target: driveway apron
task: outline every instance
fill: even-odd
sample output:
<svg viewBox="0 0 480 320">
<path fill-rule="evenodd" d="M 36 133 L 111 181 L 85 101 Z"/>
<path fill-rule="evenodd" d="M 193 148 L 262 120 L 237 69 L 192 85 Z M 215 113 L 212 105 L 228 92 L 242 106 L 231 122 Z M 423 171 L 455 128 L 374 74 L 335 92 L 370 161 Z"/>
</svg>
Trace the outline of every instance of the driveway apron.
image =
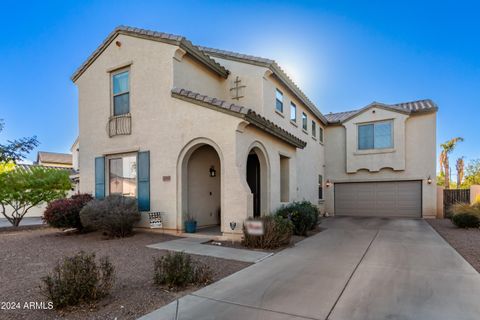
<svg viewBox="0 0 480 320">
<path fill-rule="evenodd" d="M 327 218 L 323 224 L 326 230 L 290 248 L 204 288 L 147 315 L 141 319 L 175 319 L 175 313 L 179 315 L 178 319 L 333 319 L 337 320 L 376 319 L 478 319 L 480 308 L 477 299 L 480 295 L 480 275 L 423 220 L 406 219 L 356 218 Z"/>
</svg>

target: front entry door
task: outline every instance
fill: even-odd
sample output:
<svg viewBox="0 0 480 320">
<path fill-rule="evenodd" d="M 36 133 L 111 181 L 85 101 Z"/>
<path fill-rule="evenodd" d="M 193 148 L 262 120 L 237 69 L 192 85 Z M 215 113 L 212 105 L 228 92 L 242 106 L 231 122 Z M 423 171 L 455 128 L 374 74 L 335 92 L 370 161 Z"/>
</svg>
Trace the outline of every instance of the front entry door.
<svg viewBox="0 0 480 320">
<path fill-rule="evenodd" d="M 253 195 L 253 209 L 254 217 L 260 217 L 260 163 L 257 155 L 254 153 L 248 156 L 247 163 L 247 182 Z"/>
</svg>

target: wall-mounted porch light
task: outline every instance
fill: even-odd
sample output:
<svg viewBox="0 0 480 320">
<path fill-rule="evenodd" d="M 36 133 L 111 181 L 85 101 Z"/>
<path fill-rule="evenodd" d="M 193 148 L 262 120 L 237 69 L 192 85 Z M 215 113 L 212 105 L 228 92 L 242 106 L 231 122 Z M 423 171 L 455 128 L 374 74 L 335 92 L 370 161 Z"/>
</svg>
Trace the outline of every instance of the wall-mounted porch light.
<svg viewBox="0 0 480 320">
<path fill-rule="evenodd" d="M 209 170 L 209 173 L 210 177 L 215 177 L 216 175 L 216 171 L 213 165 L 212 165 Z"/>
<path fill-rule="evenodd" d="M 432 180 L 431 176 L 428 176 L 427 181 L 428 184 L 432 184 Z"/>
<path fill-rule="evenodd" d="M 327 188 L 331 186 L 331 183 L 329 179 L 328 178 L 325 184 Z"/>
</svg>

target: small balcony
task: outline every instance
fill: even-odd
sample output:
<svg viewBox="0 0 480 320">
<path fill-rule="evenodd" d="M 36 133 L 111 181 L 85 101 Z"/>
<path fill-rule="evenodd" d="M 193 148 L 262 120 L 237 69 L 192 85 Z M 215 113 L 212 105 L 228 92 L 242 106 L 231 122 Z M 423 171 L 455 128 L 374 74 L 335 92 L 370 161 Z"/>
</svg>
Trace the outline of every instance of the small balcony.
<svg viewBox="0 0 480 320">
<path fill-rule="evenodd" d="M 126 113 L 128 114 L 124 114 L 115 116 L 111 116 L 108 121 L 107 132 L 108 130 L 109 137 L 111 137 L 119 135 L 130 135 L 131 133 L 131 113 Z"/>
</svg>

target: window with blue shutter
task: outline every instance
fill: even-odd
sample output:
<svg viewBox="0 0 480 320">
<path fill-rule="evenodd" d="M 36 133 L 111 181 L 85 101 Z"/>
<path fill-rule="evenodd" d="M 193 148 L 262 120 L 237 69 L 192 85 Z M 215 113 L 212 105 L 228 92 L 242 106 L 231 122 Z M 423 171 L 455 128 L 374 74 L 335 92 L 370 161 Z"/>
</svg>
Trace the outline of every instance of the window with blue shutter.
<svg viewBox="0 0 480 320">
<path fill-rule="evenodd" d="M 99 199 L 103 199 L 105 196 L 105 157 L 96 157 L 95 160 L 95 198 Z"/>
<path fill-rule="evenodd" d="M 138 206 L 140 211 L 150 211 L 150 166 L 149 151 L 138 152 L 138 159 L 137 164 L 138 172 L 137 176 L 138 182 Z"/>
</svg>

